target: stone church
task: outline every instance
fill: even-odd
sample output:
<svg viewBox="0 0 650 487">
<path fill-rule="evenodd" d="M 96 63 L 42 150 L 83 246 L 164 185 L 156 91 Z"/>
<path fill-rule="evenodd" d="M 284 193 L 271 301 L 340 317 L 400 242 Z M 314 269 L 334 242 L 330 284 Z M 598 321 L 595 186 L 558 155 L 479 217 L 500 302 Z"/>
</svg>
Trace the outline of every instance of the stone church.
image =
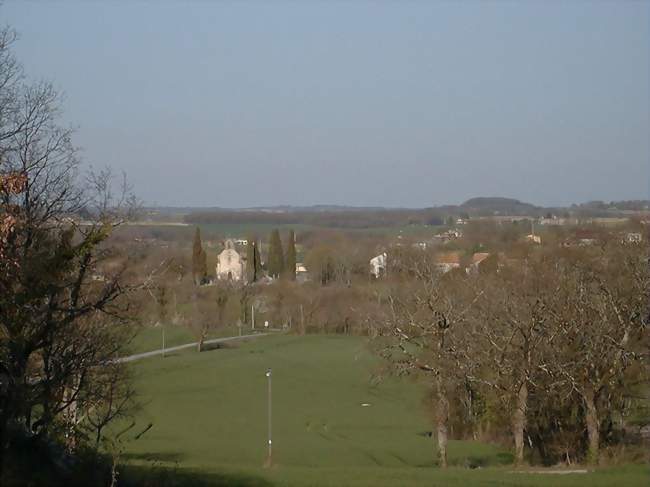
<svg viewBox="0 0 650 487">
<path fill-rule="evenodd" d="M 217 280 L 228 280 L 239 281 L 244 279 L 244 272 L 245 268 L 244 263 L 244 259 L 235 249 L 235 245 L 233 240 L 229 239 L 225 241 L 225 248 L 218 256 L 216 271 Z"/>
</svg>

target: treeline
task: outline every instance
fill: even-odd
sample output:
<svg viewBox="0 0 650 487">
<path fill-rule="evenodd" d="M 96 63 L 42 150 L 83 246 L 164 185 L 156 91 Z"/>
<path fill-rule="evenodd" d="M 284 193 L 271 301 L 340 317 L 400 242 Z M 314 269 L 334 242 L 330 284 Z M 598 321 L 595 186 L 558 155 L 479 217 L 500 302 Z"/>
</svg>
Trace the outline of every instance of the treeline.
<svg viewBox="0 0 650 487">
<path fill-rule="evenodd" d="M 601 200 L 596 200 L 577 205 L 574 206 L 581 209 L 606 210 L 615 210 L 638 211 L 650 210 L 650 200 L 626 200 L 605 202 Z"/>
<path fill-rule="evenodd" d="M 295 225 L 299 224 L 332 228 L 355 228 L 359 229 L 407 225 L 411 224 L 422 225 L 442 225 L 449 215 L 440 211 L 429 209 L 406 210 L 402 209 L 384 209 L 380 210 L 357 210 L 335 211 L 293 211 L 279 212 L 257 211 L 211 211 L 190 213 L 184 217 L 184 222 L 192 224 L 256 224 Z"/>
<path fill-rule="evenodd" d="M 390 282 L 377 292 L 377 307 L 366 316 L 380 354 L 390 361 L 397 372 L 424 374 L 431 384 L 441 465 L 446 465 L 447 435 L 486 439 L 504 439 L 499 432 L 510 432 L 516 462 L 537 461 L 546 464 L 599 461 L 601 448 L 626 444 L 639 439 L 639 428 L 648 422 L 648 403 L 643 397 L 649 378 L 649 289 L 648 257 L 643 246 L 627 246 L 613 242 L 605 246 L 576 249 L 545 249 L 528 255 L 526 259 L 473 274 L 455 270 L 441 276 L 433 263 L 423 255 L 410 254 L 402 259 Z"/>
<path fill-rule="evenodd" d="M 460 206 L 463 210 L 470 213 L 475 216 L 508 215 L 531 216 L 542 216 L 544 209 L 515 199 L 499 197 L 476 197 L 466 201 Z"/>
<path fill-rule="evenodd" d="M 594 201 L 565 208 L 549 208 L 539 207 L 515 199 L 492 197 L 479 197 L 468 200 L 460 205 L 449 205 L 418 209 L 365 208 L 351 208 L 310 210 L 289 208 L 274 210 L 224 210 L 194 211 L 184 216 L 183 221 L 190 224 L 243 224 L 306 225 L 330 228 L 370 228 L 413 225 L 443 225 L 460 217 L 465 219 L 478 217 L 501 216 L 525 216 L 537 218 L 551 214 L 578 217 L 615 216 L 621 212 L 633 210 L 637 211 L 648 210 L 650 202 L 641 200 L 603 202 Z"/>
</svg>

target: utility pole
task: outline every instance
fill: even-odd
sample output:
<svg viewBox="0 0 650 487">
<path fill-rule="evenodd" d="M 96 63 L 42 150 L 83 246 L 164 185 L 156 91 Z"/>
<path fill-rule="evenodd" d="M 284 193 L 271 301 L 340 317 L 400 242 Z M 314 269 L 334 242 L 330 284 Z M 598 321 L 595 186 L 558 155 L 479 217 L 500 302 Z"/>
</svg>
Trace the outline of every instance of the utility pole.
<svg viewBox="0 0 650 487">
<path fill-rule="evenodd" d="M 268 385 L 268 450 L 266 463 L 266 467 L 272 467 L 272 372 L 270 368 L 266 372 L 267 381 Z"/>
<path fill-rule="evenodd" d="M 251 307 L 252 313 L 251 311 L 252 322 L 251 320 L 252 328 L 250 329 L 254 330 L 255 328 L 255 314 L 254 305 L 251 305 Z"/>
</svg>

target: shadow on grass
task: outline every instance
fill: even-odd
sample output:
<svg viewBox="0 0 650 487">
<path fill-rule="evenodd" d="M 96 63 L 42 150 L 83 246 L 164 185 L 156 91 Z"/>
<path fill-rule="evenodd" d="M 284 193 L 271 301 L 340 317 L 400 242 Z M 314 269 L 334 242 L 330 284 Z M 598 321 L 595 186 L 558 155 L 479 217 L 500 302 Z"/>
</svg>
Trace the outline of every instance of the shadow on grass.
<svg viewBox="0 0 650 487">
<path fill-rule="evenodd" d="M 121 473 L 119 486 L 128 487 L 253 487 L 273 487 L 272 483 L 263 478 L 247 474 L 232 473 L 206 472 L 174 468 L 160 467 L 126 466 Z"/>
<path fill-rule="evenodd" d="M 514 454 L 507 452 L 496 452 L 498 453 L 487 455 L 470 455 L 459 457 L 449 459 L 449 465 L 459 467 L 472 469 L 508 465 L 512 465 L 514 461 Z"/>
<path fill-rule="evenodd" d="M 229 349 L 234 349 L 239 348 L 238 344 L 230 342 L 219 342 L 215 343 L 207 343 L 203 345 L 202 351 L 209 351 Z"/>
<path fill-rule="evenodd" d="M 122 454 L 121 458 L 127 461 L 134 460 L 138 461 L 159 462 L 171 462 L 169 463 L 180 462 L 184 458 L 183 454 L 175 452 L 171 452 L 167 453 L 130 453 Z"/>
</svg>

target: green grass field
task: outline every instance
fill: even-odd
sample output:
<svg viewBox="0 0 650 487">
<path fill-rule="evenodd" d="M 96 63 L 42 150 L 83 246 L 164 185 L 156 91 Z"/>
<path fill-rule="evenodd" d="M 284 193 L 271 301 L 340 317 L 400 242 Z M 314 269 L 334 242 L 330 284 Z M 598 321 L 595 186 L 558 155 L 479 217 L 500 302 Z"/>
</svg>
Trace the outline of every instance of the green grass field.
<svg viewBox="0 0 650 487">
<path fill-rule="evenodd" d="M 163 359 L 158 357 L 133 363 L 143 406 L 136 427 L 123 436 L 125 452 L 122 456 L 132 470 L 132 475 L 148 467 L 160 467 L 159 474 L 172 476 L 176 485 L 304 486 L 515 485 L 648 485 L 648 469 L 642 466 L 600 470 L 594 473 L 557 476 L 510 473 L 510 453 L 493 446 L 472 442 L 452 441 L 449 450 L 452 468 L 442 471 L 434 465 L 434 441 L 422 434 L 431 429 L 423 399 L 424 389 L 408 380 L 371 380 L 378 364 L 361 339 L 338 336 L 312 336 L 302 337 L 281 335 L 254 339 L 237 346 L 200 353 L 182 352 Z M 273 430 L 274 464 L 271 469 L 264 468 L 267 433 L 267 381 L 265 371 L 270 367 L 273 371 Z M 138 439 L 133 438 L 150 423 L 154 426 Z M 470 464 L 483 468 L 469 469 Z"/>
</svg>

